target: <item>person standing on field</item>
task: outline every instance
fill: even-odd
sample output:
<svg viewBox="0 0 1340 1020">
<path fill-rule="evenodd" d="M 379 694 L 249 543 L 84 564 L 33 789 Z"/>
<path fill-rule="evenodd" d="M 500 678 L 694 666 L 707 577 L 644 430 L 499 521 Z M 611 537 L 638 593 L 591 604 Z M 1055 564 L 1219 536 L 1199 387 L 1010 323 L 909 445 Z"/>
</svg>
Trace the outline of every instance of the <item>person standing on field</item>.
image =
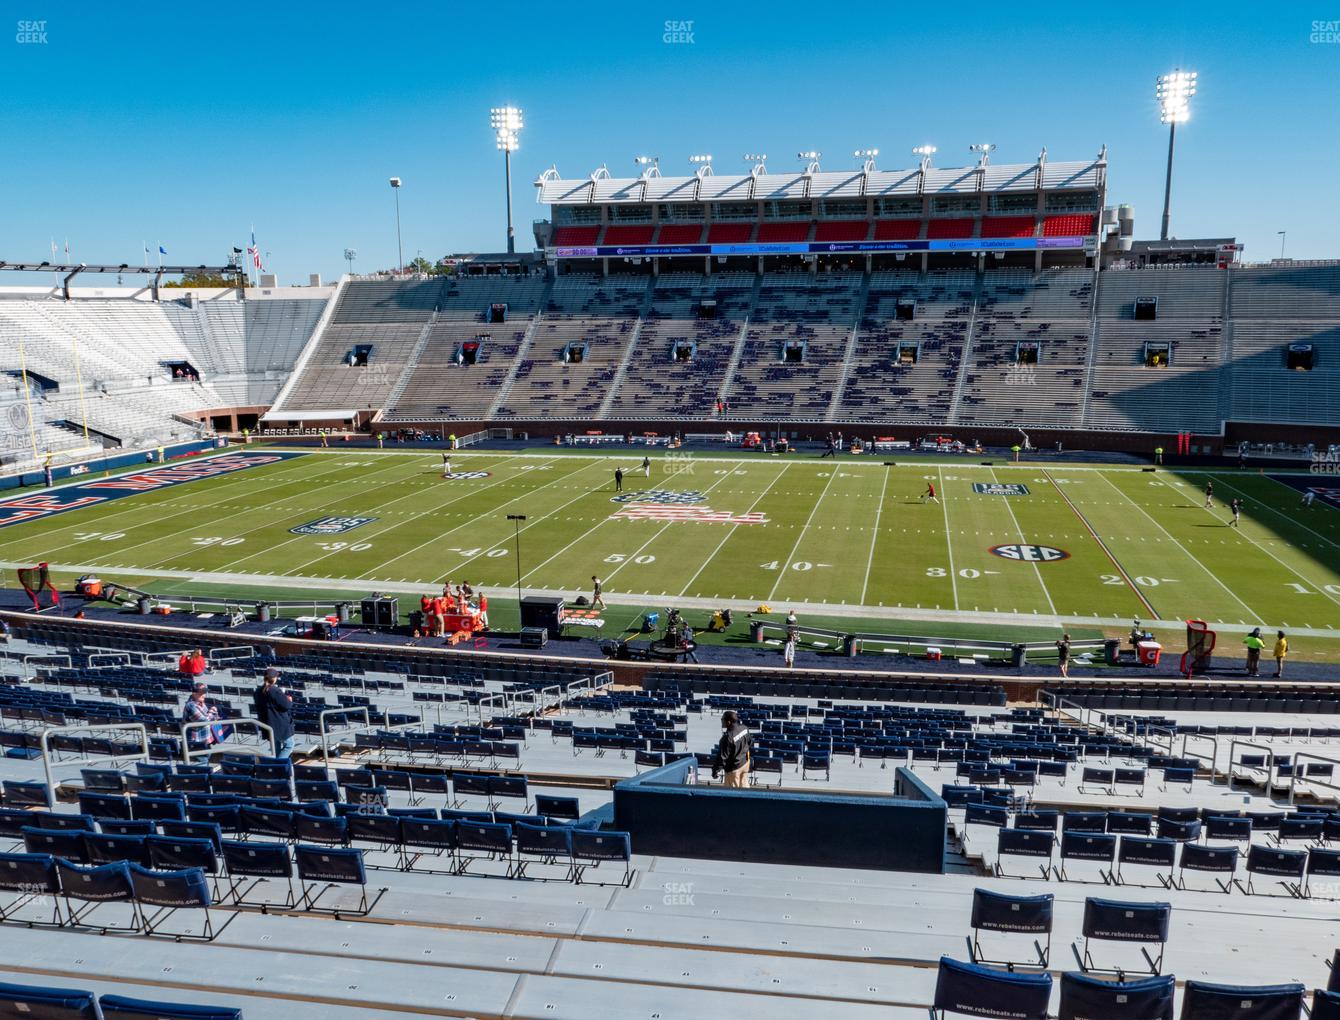
<svg viewBox="0 0 1340 1020">
<path fill-rule="evenodd" d="M 615 487 L 616 494 L 623 491 L 623 473 L 621 468 L 616 468 L 614 473 Z"/>
<path fill-rule="evenodd" d="M 921 500 L 922 504 L 928 501 L 938 503 L 939 502 L 933 481 L 928 481 L 928 485 L 926 490 L 922 495 Z"/>
<path fill-rule="evenodd" d="M 1255 628 L 1243 641 L 1247 649 L 1246 668 L 1247 675 L 1253 677 L 1259 676 L 1259 662 L 1264 643 L 1260 635 L 1260 628 Z"/>
<path fill-rule="evenodd" d="M 597 607 L 604 608 L 605 604 L 602 595 L 602 582 L 597 576 L 593 575 L 591 579 L 592 583 L 593 593 L 591 603 L 593 608 Z"/>
<path fill-rule="evenodd" d="M 1210 509 L 1213 505 L 1213 481 L 1211 480 L 1206 482 L 1205 495 L 1205 508 Z"/>
<path fill-rule="evenodd" d="M 1283 667 L 1285 659 L 1288 653 L 1288 644 L 1285 632 L 1279 629 L 1273 652 L 1277 665 L 1276 678 L 1282 677 Z"/>
<path fill-rule="evenodd" d="M 649 479 L 650 475 L 650 466 L 651 468 L 649 457 L 645 456 L 642 464 L 642 468 L 644 473 L 644 477 Z"/>
<path fill-rule="evenodd" d="M 1228 523 L 1229 527 L 1239 527 L 1240 523 L 1241 501 L 1236 498 L 1230 501 L 1231 519 Z"/>
</svg>

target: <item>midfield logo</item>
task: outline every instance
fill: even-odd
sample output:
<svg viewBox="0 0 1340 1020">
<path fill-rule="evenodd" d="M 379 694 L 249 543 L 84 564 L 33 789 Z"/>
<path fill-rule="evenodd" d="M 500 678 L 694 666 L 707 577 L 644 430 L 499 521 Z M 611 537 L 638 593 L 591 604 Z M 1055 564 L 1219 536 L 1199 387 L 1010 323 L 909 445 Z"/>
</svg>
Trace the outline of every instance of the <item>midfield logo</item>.
<svg viewBox="0 0 1340 1020">
<path fill-rule="evenodd" d="M 454 472 L 441 476 L 447 480 L 460 480 L 481 479 L 486 478 L 491 476 L 491 472 L 485 471 L 471 471 L 467 472 Z"/>
<path fill-rule="evenodd" d="M 1025 544 L 1005 544 L 992 547 L 989 551 L 994 555 L 1015 561 L 1036 563 L 1055 562 L 1068 558 L 1070 555 L 1067 551 L 1053 547 L 1023 543 Z"/>
<path fill-rule="evenodd" d="M 675 491 L 656 489 L 617 494 L 611 498 L 614 503 L 651 503 L 675 505 L 688 505 L 701 504 L 706 500 L 703 493 L 699 491 Z"/>
<path fill-rule="evenodd" d="M 978 494 L 1007 496 L 1028 495 L 1029 491 L 1025 485 L 1012 483 L 978 483 L 973 483 L 973 491 Z"/>
<path fill-rule="evenodd" d="M 300 526 L 290 529 L 291 533 L 302 535 L 328 536 L 349 532 L 365 524 L 377 521 L 377 517 L 327 516 Z"/>
</svg>

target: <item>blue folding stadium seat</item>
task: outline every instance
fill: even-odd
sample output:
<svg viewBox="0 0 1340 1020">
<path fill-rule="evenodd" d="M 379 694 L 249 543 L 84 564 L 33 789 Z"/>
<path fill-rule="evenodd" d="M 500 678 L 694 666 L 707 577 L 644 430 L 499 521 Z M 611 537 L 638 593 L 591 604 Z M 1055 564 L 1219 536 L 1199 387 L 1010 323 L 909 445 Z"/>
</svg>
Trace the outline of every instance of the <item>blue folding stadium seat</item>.
<svg viewBox="0 0 1340 1020">
<path fill-rule="evenodd" d="M 104 995 L 98 1000 L 104 1020 L 141 1020 L 145 1018 L 156 1018 L 160 1020 L 242 1020 L 244 1014 L 240 1008 L 210 1005 L 180 1004 L 138 999 L 116 995 Z"/>
<path fill-rule="evenodd" d="M 1086 972 L 1123 973 L 1130 971 L 1128 967 L 1095 967 L 1088 943 L 1092 940 L 1141 943 L 1141 952 L 1153 975 L 1160 972 L 1171 919 L 1171 905 L 1163 902 L 1135 903 L 1086 898 L 1082 928 L 1084 941 L 1081 966 Z M 1152 944 L 1158 945 L 1157 957 L 1152 956 L 1146 947 Z"/>
<path fill-rule="evenodd" d="M 995 875 L 1002 877 L 1006 876 L 1002 861 L 1005 856 L 1022 856 L 1040 859 L 1038 865 L 1044 879 L 1049 876 L 1052 865 L 1052 858 L 1056 840 L 1054 832 L 1043 829 L 1002 828 L 998 830 L 996 852 Z"/>
<path fill-rule="evenodd" d="M 1278 849 L 1255 844 L 1249 848 L 1246 870 L 1248 876 L 1245 888 L 1248 893 L 1255 893 L 1253 880 L 1256 875 L 1268 876 L 1283 885 L 1288 893 L 1301 895 L 1308 861 L 1307 851 Z"/>
<path fill-rule="evenodd" d="M 934 1014 L 940 1018 L 946 1014 L 1002 1018 L 1006 1020 L 1045 1020 L 1053 982 L 1049 973 L 1017 974 L 941 957 L 932 1007 Z"/>
<path fill-rule="evenodd" d="M 159 822 L 159 831 L 165 836 L 184 838 L 206 839 L 210 841 L 216 853 L 221 852 L 223 829 L 218 823 L 199 821 L 167 821 Z"/>
<path fill-rule="evenodd" d="M 50 902 L 52 909 L 51 919 L 42 923 L 61 924 L 58 898 L 60 883 L 54 858 L 49 854 L 0 853 L 0 891 L 13 894 L 13 898 L 0 905 L 0 921 L 18 918 L 16 913 L 34 902 Z"/>
<path fill-rule="evenodd" d="M 1326 894 L 1323 898 L 1340 899 L 1340 848 L 1308 847 L 1308 858 L 1302 895 L 1309 897 L 1314 895 L 1312 881 L 1314 876 L 1326 879 L 1323 889 L 1318 890 Z"/>
<path fill-rule="evenodd" d="M 1340 1020 L 1340 992 L 1323 989 L 1316 989 L 1313 994 L 1310 1016 L 1310 1020 Z"/>
<path fill-rule="evenodd" d="M 295 813 L 287 810 L 278 810 L 243 804 L 240 808 L 239 830 L 248 837 L 255 836 L 292 840 L 296 838 L 296 828 Z"/>
<path fill-rule="evenodd" d="M 1182 844 L 1178 868 L 1178 886 L 1183 889 L 1188 889 L 1186 874 L 1187 870 L 1225 875 L 1225 879 L 1214 877 L 1214 882 L 1222 892 L 1229 893 L 1233 885 L 1233 879 L 1240 856 L 1236 847 L 1210 847 L 1188 842 Z"/>
<path fill-rule="evenodd" d="M 183 795 L 164 793 L 162 794 L 138 794 L 130 798 L 132 818 L 136 819 L 171 820 L 186 820 L 186 804 Z"/>
<path fill-rule="evenodd" d="M 1147 836 L 1151 835 L 1153 824 L 1153 815 L 1141 812 L 1112 811 L 1107 813 L 1107 832 L 1125 835 Z"/>
<path fill-rule="evenodd" d="M 316 904 L 330 889 L 349 885 L 358 886 L 359 900 L 355 908 L 340 906 L 330 909 L 338 917 L 344 914 L 366 915 L 374 904 L 370 904 L 367 897 L 367 882 L 362 850 L 354 848 L 343 848 L 297 844 L 294 849 L 294 859 L 301 890 L 301 907 L 306 910 L 317 910 Z M 319 892 L 314 891 L 317 884 L 322 886 Z"/>
<path fill-rule="evenodd" d="M 457 869 L 463 875 L 473 860 L 499 860 L 507 862 L 509 872 L 511 868 L 512 830 L 509 824 L 461 819 L 456 822 Z"/>
<path fill-rule="evenodd" d="M 48 787 L 44 783 L 28 781 L 4 780 L 2 786 L 4 804 L 9 807 L 22 807 L 37 806 L 49 809 L 53 804 Z"/>
<path fill-rule="evenodd" d="M 207 874 L 200 867 L 190 867 L 173 870 L 149 869 L 131 864 L 130 873 L 136 902 L 139 907 L 143 931 L 146 935 L 167 934 L 176 940 L 187 939 L 213 940 L 217 934 L 210 913 L 212 902 Z M 198 909 L 204 913 L 200 932 L 188 931 L 161 932 L 163 925 L 177 910 Z M 159 908 L 151 914 L 147 911 L 146 906 Z"/>
<path fill-rule="evenodd" d="M 348 830 L 347 817 L 322 817 L 301 813 L 294 813 L 295 838 L 301 842 L 327 845 L 342 846 L 348 843 Z"/>
<path fill-rule="evenodd" d="M 1054 869 L 1057 877 L 1064 881 L 1069 880 L 1066 870 L 1066 861 L 1087 861 L 1097 863 L 1100 867 L 1099 877 L 1106 881 L 1106 872 L 1111 870 L 1116 853 L 1117 837 L 1108 833 L 1074 829 L 1063 832 L 1060 843 L 1059 862 Z"/>
<path fill-rule="evenodd" d="M 1305 987 L 1302 983 L 1262 986 L 1231 986 L 1188 980 L 1184 987 L 1181 1020 L 1285 1020 L 1301 1020 Z"/>
<path fill-rule="evenodd" d="M 577 820 L 580 816 L 579 798 L 537 794 L 535 798 L 535 809 L 538 814 L 552 818 Z"/>
<path fill-rule="evenodd" d="M 1204 828 L 1204 835 L 1206 840 L 1216 840 L 1248 843 L 1251 839 L 1252 823 L 1250 818 L 1235 816 L 1211 816 L 1205 819 Z"/>
<path fill-rule="evenodd" d="M 131 815 L 130 803 L 124 794 L 82 791 L 79 795 L 79 812 L 98 818 L 130 819 Z"/>
<path fill-rule="evenodd" d="M 631 857 L 631 839 L 628 833 L 572 828 L 572 849 L 574 865 L 574 880 L 579 883 L 583 881 L 588 868 L 597 867 L 603 862 L 624 862 L 624 872 L 620 884 L 626 887 L 632 880 Z"/>
<path fill-rule="evenodd" d="M 0 1016 L 31 1018 L 35 1020 L 100 1020 L 103 1016 L 99 1009 L 94 993 L 80 990 L 15 984 L 0 982 Z"/>
<path fill-rule="evenodd" d="M 572 829 L 562 825 L 537 825 L 518 823 L 514 827 L 516 857 L 512 873 L 513 877 L 525 878 L 527 865 L 533 861 L 548 865 L 563 865 L 565 869 L 564 879 L 571 879 L 573 874 L 572 843 Z"/>
<path fill-rule="evenodd" d="M 293 883 L 293 866 L 288 844 L 253 841 L 246 842 L 225 840 L 222 845 L 222 853 L 230 885 L 228 892 L 234 903 L 240 904 L 250 902 L 243 898 L 263 882 L 279 879 L 283 879 L 287 886 L 287 894 L 283 906 L 292 907 L 296 901 Z M 255 879 L 243 890 L 241 879 Z"/>
<path fill-rule="evenodd" d="M 529 802 L 529 793 L 526 778 L 521 776 L 491 776 L 488 780 L 488 788 L 491 805 L 495 808 L 501 799 L 507 799 L 520 800 L 524 806 Z"/>
<path fill-rule="evenodd" d="M 1012 896 L 978 888 L 974 892 L 970 925 L 973 930 L 971 949 L 973 962 L 1007 965 L 1012 968 L 1017 965 L 1034 966 L 1046 969 L 1050 953 L 1054 897 L 1050 894 L 1031 896 Z M 1035 937 L 1032 941 L 1038 957 L 1037 963 L 986 958 L 981 949 L 979 932 L 984 930 L 1045 937 L 1045 942 Z"/>
<path fill-rule="evenodd" d="M 58 858 L 55 863 L 60 882 L 62 896 L 66 905 L 66 924 L 98 928 L 104 933 L 111 931 L 139 931 L 138 912 L 133 906 L 134 892 L 129 869 L 131 865 L 125 861 L 91 866 L 83 866 Z M 86 924 L 88 917 L 104 905 L 116 902 L 131 903 L 132 917 L 130 923 L 123 925 L 101 924 Z M 77 910 L 73 906 L 72 900 L 82 901 L 86 905 Z"/>
<path fill-rule="evenodd" d="M 1170 887 L 1174 881 L 1174 871 L 1178 844 L 1170 839 L 1123 835 L 1120 841 L 1113 876 L 1117 884 L 1142 884 L 1129 881 L 1123 874 L 1123 865 L 1138 865 L 1157 869 L 1155 878 L 1162 887 Z"/>
<path fill-rule="evenodd" d="M 1059 1020 L 1174 1020 L 1175 977 L 1171 975 L 1148 977 L 1131 981 L 1114 982 L 1075 972 L 1066 972 L 1061 975 Z"/>
<path fill-rule="evenodd" d="M 86 846 L 85 837 L 92 834 L 84 830 L 42 829 L 31 826 L 23 828 L 24 851 L 31 854 L 47 854 L 80 863 L 87 863 L 89 859 Z"/>
<path fill-rule="evenodd" d="M 84 833 L 85 855 L 86 861 L 94 864 L 111 863 L 122 861 L 144 864 L 149 864 L 147 836 L 120 834 L 103 832 L 103 833 Z"/>
</svg>

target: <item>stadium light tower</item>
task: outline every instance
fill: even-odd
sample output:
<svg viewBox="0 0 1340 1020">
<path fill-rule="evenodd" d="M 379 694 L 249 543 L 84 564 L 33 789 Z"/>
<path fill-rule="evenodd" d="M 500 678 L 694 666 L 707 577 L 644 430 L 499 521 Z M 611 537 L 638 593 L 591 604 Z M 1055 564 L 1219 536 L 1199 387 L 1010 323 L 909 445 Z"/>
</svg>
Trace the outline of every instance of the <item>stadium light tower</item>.
<svg viewBox="0 0 1340 1020">
<path fill-rule="evenodd" d="M 752 163 L 751 174 L 756 175 L 766 174 L 766 165 L 767 155 L 762 153 L 747 153 L 742 156 L 744 161 Z"/>
<path fill-rule="evenodd" d="M 711 154 L 695 154 L 688 157 L 688 162 L 695 166 L 695 176 L 702 177 L 712 175 L 712 160 L 713 158 Z"/>
<path fill-rule="evenodd" d="M 390 177 L 389 182 L 395 196 L 396 222 L 398 252 L 399 272 L 403 276 L 403 247 L 401 239 L 401 231 L 399 201 L 398 196 L 401 185 L 401 178 L 397 177 Z"/>
<path fill-rule="evenodd" d="M 357 255 L 356 249 L 351 248 L 345 248 L 343 254 L 344 257 L 348 265 L 348 271 L 349 275 L 352 275 L 352 264 Z"/>
<path fill-rule="evenodd" d="M 875 169 L 874 159 L 879 155 L 879 149 L 875 148 L 854 150 L 853 157 L 864 160 L 863 167 L 865 173 L 869 173 Z"/>
<path fill-rule="evenodd" d="M 994 151 L 997 146 L 993 143 L 977 143 L 969 145 L 969 151 L 973 152 L 978 154 L 980 165 L 985 166 L 989 160 L 990 153 Z"/>
<path fill-rule="evenodd" d="M 1160 239 L 1167 240 L 1169 231 L 1171 188 L 1176 125 L 1180 122 L 1186 122 L 1190 116 L 1190 99 L 1196 94 L 1198 73 L 1178 70 L 1159 76 L 1156 81 L 1156 98 L 1159 102 L 1161 122 L 1169 126 L 1169 138 L 1165 187 L 1165 197 Z"/>
<path fill-rule="evenodd" d="M 510 514 L 506 518 L 514 523 L 514 529 L 517 577 L 516 585 L 518 604 L 519 609 L 522 596 L 521 580 L 522 582 L 521 563 L 520 541 L 519 537 L 520 523 L 527 520 L 526 515 Z"/>
<path fill-rule="evenodd" d="M 497 149 L 504 152 L 507 225 L 507 253 L 514 253 L 515 245 L 512 215 L 512 197 L 510 179 L 510 155 L 519 148 L 519 133 L 523 126 L 522 109 L 510 106 L 491 108 L 491 125 L 494 129 Z"/>
<path fill-rule="evenodd" d="M 652 177 L 659 176 L 659 156 L 651 156 L 639 155 L 634 158 L 634 163 L 639 166 L 643 167 L 642 175 L 645 177 Z"/>
</svg>

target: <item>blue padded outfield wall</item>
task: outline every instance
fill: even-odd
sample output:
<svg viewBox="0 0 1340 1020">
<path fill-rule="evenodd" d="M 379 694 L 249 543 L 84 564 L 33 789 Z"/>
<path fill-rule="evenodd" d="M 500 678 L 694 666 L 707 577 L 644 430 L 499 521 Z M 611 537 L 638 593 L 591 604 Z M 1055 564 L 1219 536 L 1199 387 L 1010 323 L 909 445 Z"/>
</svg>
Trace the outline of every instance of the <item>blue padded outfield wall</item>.
<svg viewBox="0 0 1340 1020">
<path fill-rule="evenodd" d="M 894 791 L 889 795 L 840 794 L 756 788 L 738 790 L 689 783 L 695 759 L 686 758 L 619 782 L 614 788 L 614 829 L 629 832 L 634 853 L 716 860 L 934 873 L 943 873 L 947 810 L 945 802 L 906 768 L 896 769 Z"/>
</svg>

